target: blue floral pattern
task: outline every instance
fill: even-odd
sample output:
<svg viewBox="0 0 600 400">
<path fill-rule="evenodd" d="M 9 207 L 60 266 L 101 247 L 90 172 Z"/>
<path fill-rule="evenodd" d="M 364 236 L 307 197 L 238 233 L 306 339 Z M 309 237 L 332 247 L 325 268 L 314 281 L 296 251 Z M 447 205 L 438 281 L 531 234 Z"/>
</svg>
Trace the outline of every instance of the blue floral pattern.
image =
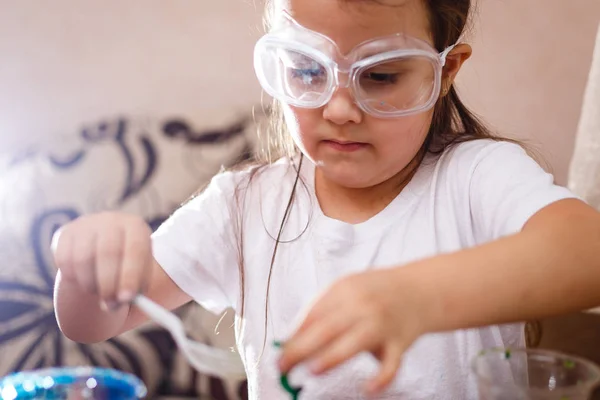
<svg viewBox="0 0 600 400">
<path fill-rule="evenodd" d="M 0 170 L 0 213 L 7 217 L 7 224 L 0 228 L 0 254 L 4 254 L 0 271 L 0 351 L 3 356 L 0 362 L 0 375 L 23 370 L 83 363 L 120 369 L 133 373 L 143 379 L 152 394 L 168 391 L 197 395 L 193 390 L 196 385 L 179 388 L 165 380 L 172 365 L 176 347 L 167 332 L 151 324 L 103 343 L 88 345 L 72 343 L 64 337 L 57 325 L 53 308 L 53 290 L 55 271 L 49 248 L 52 236 L 59 227 L 83 214 L 108 209 L 140 213 L 155 230 L 174 209 L 221 167 L 247 157 L 253 148 L 247 128 L 252 124 L 246 118 L 220 129 L 195 130 L 184 119 L 170 119 L 158 122 L 138 121 L 124 117 L 88 126 L 59 146 L 42 146 L 17 154 L 4 156 L 4 168 Z M 229 399 L 222 381 L 209 377 L 208 390 L 215 399 Z M 245 384 L 236 389 L 238 398 L 245 398 Z M 177 176 L 178 188 L 173 190 L 173 176 Z"/>
</svg>

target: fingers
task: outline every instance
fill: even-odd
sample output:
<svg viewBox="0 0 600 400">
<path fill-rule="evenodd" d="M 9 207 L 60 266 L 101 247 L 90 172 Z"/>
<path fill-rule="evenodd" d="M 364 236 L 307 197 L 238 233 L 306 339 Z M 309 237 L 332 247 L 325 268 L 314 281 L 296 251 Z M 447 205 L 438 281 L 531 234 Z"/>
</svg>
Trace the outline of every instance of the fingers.
<svg viewBox="0 0 600 400">
<path fill-rule="evenodd" d="M 364 325 L 356 324 L 351 330 L 342 336 L 335 340 L 311 362 L 311 372 L 315 374 L 321 374 L 338 365 L 352 358 L 362 352 L 372 349 L 376 344 L 376 335 Z"/>
<path fill-rule="evenodd" d="M 98 293 L 102 307 L 110 310 L 117 308 L 118 304 L 117 300 L 120 271 L 124 252 L 124 234 L 123 229 L 111 229 L 104 227 L 103 231 L 99 235 L 96 242 L 96 258 L 95 273 L 98 284 Z"/>
<path fill-rule="evenodd" d="M 104 213 L 82 217 L 61 228 L 53 237 L 51 246 L 55 262 L 63 278 L 73 280 L 84 291 L 98 296 L 102 308 L 109 311 L 118 308 L 119 304 L 130 302 L 134 296 L 145 289 L 150 282 L 150 274 L 152 263 L 150 228 L 141 218 L 115 213 Z"/>
<path fill-rule="evenodd" d="M 150 235 L 150 230 L 146 225 L 132 224 L 125 230 L 124 245 L 117 297 L 118 301 L 124 303 L 130 302 L 137 294 L 146 290 L 150 280 L 150 276 L 152 257 Z"/>
<path fill-rule="evenodd" d="M 279 367 L 282 372 L 287 372 L 300 363 L 309 359 L 326 347 L 337 337 L 350 327 L 353 321 L 342 314 L 335 314 L 331 319 L 316 321 L 302 330 L 297 332 L 285 345 L 282 356 L 279 363 Z"/>
<path fill-rule="evenodd" d="M 400 366 L 402 356 L 405 350 L 403 346 L 396 342 L 387 345 L 382 352 L 379 374 L 367 384 L 366 390 L 369 395 L 373 395 L 381 392 L 392 382 L 395 377 Z"/>
<path fill-rule="evenodd" d="M 61 272 L 63 279 L 76 280 L 74 265 L 72 257 L 73 241 L 67 230 L 63 229 L 59 229 L 53 236 L 51 245 L 51 249 L 53 254 L 55 265 Z"/>
<path fill-rule="evenodd" d="M 402 356 L 406 348 L 399 341 L 392 341 L 382 344 L 380 336 L 366 325 L 359 322 L 354 324 L 349 328 L 345 325 L 348 323 L 344 319 L 337 322 L 315 324 L 296 340 L 292 340 L 286 344 L 280 366 L 283 373 L 287 372 L 296 365 L 311 358 L 310 369 L 313 374 L 321 374 L 353 358 L 362 352 L 371 351 L 380 359 L 380 369 L 378 375 L 369 382 L 366 388 L 367 393 L 371 395 L 376 394 L 384 390 L 394 379 L 400 366 Z M 381 343 L 381 350 L 375 350 Z"/>
<path fill-rule="evenodd" d="M 96 244 L 97 234 L 93 232 L 88 235 L 81 238 L 77 241 L 76 245 L 71 247 L 71 251 L 72 263 L 77 282 L 81 288 L 90 293 L 97 293 L 97 283 L 96 276 L 93 272 L 93 269 L 96 262 L 95 258 L 96 256 Z"/>
<path fill-rule="evenodd" d="M 341 308 L 339 296 L 337 296 L 330 291 L 326 293 L 323 297 L 318 298 L 306 308 L 307 313 L 301 316 L 302 322 L 298 328 L 296 329 L 295 336 L 301 334 L 310 328 L 316 323 L 321 320 L 328 319 L 329 315 L 333 315 Z"/>
</svg>

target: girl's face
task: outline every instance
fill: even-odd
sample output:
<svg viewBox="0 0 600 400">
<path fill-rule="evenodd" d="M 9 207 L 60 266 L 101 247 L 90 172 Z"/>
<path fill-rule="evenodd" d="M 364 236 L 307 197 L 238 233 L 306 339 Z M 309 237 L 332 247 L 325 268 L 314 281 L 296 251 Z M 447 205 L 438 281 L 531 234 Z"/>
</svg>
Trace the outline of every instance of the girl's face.
<svg viewBox="0 0 600 400">
<path fill-rule="evenodd" d="M 414 115 L 391 119 L 376 118 L 364 112 L 355 104 L 353 96 L 348 88 L 339 88 L 330 102 L 321 108 L 309 109 L 283 105 L 286 122 L 295 142 L 305 155 L 317 165 L 321 176 L 338 185 L 350 188 L 368 188 L 386 181 L 400 174 L 416 155 L 424 142 L 432 119 L 433 109 Z M 334 40 L 342 54 L 346 54 L 356 46 L 368 39 L 402 33 L 425 41 L 434 46 L 429 28 L 427 11 L 421 0 L 396 1 L 397 8 L 362 0 L 289 0 L 279 3 L 298 23 L 307 28 L 325 35 Z"/>
</svg>

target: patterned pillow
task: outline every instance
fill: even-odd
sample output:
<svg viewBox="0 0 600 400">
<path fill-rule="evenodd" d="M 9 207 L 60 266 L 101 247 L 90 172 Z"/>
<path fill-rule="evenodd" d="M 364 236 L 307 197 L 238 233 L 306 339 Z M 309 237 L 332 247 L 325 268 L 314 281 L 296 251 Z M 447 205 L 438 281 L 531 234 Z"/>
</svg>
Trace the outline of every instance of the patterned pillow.
<svg viewBox="0 0 600 400">
<path fill-rule="evenodd" d="M 229 165 L 248 155 L 254 145 L 251 118 L 244 118 L 222 128 L 198 130 L 182 119 L 115 118 L 85 127 L 76 134 L 63 136 L 27 149 L 17 154 L 0 154 L 0 252 L 2 259 L 0 280 L 0 376 L 16 371 L 52 366 L 90 364 L 111 367 L 131 372 L 143 379 L 149 390 L 149 397 L 159 394 L 184 394 L 196 396 L 201 393 L 211 393 L 215 399 L 245 398 L 244 383 L 226 382 L 196 374 L 177 354 L 174 343 L 165 331 L 151 323 L 106 342 L 92 345 L 85 345 L 71 342 L 62 335 L 55 321 L 52 298 L 55 271 L 49 251 L 50 238 L 60 226 L 82 214 L 107 210 L 119 210 L 142 215 L 154 229 L 184 200 L 218 171 L 222 165 Z M 187 320 L 193 323 L 194 317 L 187 316 Z M 200 318 L 210 318 L 201 312 Z M 176 376 L 167 371 L 178 371 Z M 185 313 L 200 307 L 194 306 Z"/>
</svg>

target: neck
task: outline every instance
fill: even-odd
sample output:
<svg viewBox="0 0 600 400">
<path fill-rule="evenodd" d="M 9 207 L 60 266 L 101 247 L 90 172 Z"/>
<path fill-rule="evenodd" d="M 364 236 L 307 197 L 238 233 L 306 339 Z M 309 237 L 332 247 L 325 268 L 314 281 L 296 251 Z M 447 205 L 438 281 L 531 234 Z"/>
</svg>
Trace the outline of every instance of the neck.
<svg viewBox="0 0 600 400">
<path fill-rule="evenodd" d="M 404 169 L 389 179 L 373 186 L 362 188 L 351 188 L 340 185 L 328 179 L 317 166 L 315 173 L 315 188 L 318 201 L 323 213 L 328 217 L 352 224 L 356 224 L 366 221 L 383 210 L 398 196 L 415 174 L 422 157 L 418 154 Z"/>
</svg>

